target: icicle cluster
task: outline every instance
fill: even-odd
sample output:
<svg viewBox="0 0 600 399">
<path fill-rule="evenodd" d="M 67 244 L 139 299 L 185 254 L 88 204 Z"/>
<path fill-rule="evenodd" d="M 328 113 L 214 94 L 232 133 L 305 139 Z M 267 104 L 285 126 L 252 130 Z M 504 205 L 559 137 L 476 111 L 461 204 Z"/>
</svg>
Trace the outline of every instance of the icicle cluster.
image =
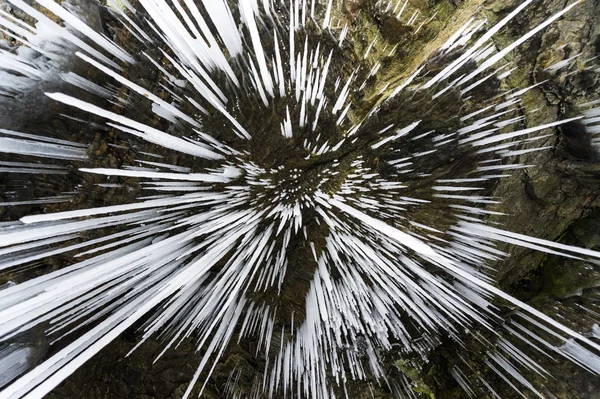
<svg viewBox="0 0 600 399">
<path fill-rule="evenodd" d="M 526 0 L 493 27 L 477 17 L 468 21 L 436 52 L 444 67 L 431 74 L 428 64 L 408 73 L 403 81 L 378 91 L 379 101 L 370 103 L 359 96 L 383 65 L 374 59 L 375 40 L 351 63 L 346 49 L 350 25 L 338 22 L 334 0 L 200 0 L 107 0 L 111 20 L 119 27 L 112 40 L 99 32 L 67 2 L 8 0 L 22 17 L 0 10 L 0 27 L 21 46 L 15 51 L 0 50 L 0 92 L 9 102 L 45 90 L 55 116 L 80 128 L 73 138 L 48 126 L 20 131 L 0 129 L 0 153 L 12 157 L 0 162 L 0 170 L 14 178 L 14 190 L 5 192 L 0 207 L 39 206 L 46 210 L 0 224 L 0 272 L 18 271 L 60 254 L 71 254 L 75 261 L 0 290 L 0 339 L 8 343 L 39 325 L 60 350 L 2 388 L 0 399 L 43 397 L 126 329 L 143 321 L 143 342 L 156 334 L 165 341 L 164 352 L 193 336 L 203 357 L 184 397 L 205 384 L 230 343 L 252 337 L 258 342 L 255 355 L 264 361 L 264 372 L 246 396 L 286 394 L 298 397 L 327 398 L 342 396 L 347 382 L 358 379 L 388 381 L 381 356 L 398 344 L 405 359 L 426 358 L 445 336 L 462 343 L 466 331 L 501 331 L 532 349 L 553 351 L 596 373 L 600 373 L 600 344 L 496 288 L 489 264 L 507 255 L 495 247 L 500 242 L 575 258 L 600 258 L 600 253 L 513 233 L 485 223 L 497 200 L 482 194 L 492 182 L 528 165 L 511 162 L 518 155 L 547 148 L 520 145 L 545 138 L 552 127 L 580 120 L 591 134 L 600 134 L 597 102 L 581 116 L 532 127 L 521 127 L 523 116 L 513 117 L 527 89 L 499 94 L 441 130 L 435 112 L 471 94 L 488 81 L 505 79 L 513 70 L 503 57 L 578 5 L 577 0 L 500 51 L 489 40 L 534 2 Z M 525 388 L 543 396 L 523 375 L 523 370 L 547 373 L 508 339 L 498 337 L 482 357 L 488 367 L 518 391 Z M 436 16 L 425 17 L 407 1 L 381 1 L 375 6 L 412 27 L 414 36 Z M 0 348 L 0 369 L 15 376 L 24 372 L 20 362 L 28 350 L 11 345 Z M 472 398 L 479 387 L 495 392 L 482 376 L 476 388 L 458 365 L 451 375 Z M 520 309 L 505 325 L 493 302 L 500 299 Z M 404 375 L 398 395 L 412 395 L 409 378 Z M 290 295 L 299 291 L 305 304 L 291 306 Z M 237 398 L 234 382 L 240 371 L 232 370 L 229 391 Z M 570 66 L 577 56 L 549 68 L 554 71 Z M 441 171 L 443 164 L 461 164 L 457 171 Z M 44 178 L 62 190 L 41 189 Z M 545 340 L 550 333 L 559 343 Z M 383 50 L 390 57 L 398 49 Z M 37 197 L 21 199 L 23 192 Z"/>
</svg>

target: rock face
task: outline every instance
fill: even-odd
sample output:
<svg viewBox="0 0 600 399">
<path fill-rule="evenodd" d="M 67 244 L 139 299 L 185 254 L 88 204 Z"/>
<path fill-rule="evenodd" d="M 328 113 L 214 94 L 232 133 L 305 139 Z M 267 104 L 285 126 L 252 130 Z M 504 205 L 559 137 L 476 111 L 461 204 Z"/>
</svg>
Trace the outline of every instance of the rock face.
<svg viewBox="0 0 600 399">
<path fill-rule="evenodd" d="M 494 189 L 494 194 L 506 200 L 500 210 L 508 214 L 497 219 L 509 230 L 551 240 L 558 240 L 575 220 L 594 212 L 598 205 L 597 154 L 591 145 L 590 136 L 578 121 L 561 126 L 554 135 L 548 137 L 543 145 L 553 148 L 549 151 L 522 155 L 518 162 L 533 166 L 506 179 Z M 585 2 L 574 11 L 526 43 L 512 55 L 513 61 L 518 68 L 508 80 L 511 88 L 527 87 L 551 79 L 559 84 L 541 85 L 526 94 L 524 114 L 537 108 L 537 112 L 527 114 L 526 126 L 531 126 L 537 122 L 545 123 L 580 114 L 584 109 L 581 105 L 597 99 L 600 90 L 597 84 L 598 76 L 584 71 L 580 74 L 571 74 L 573 68 L 550 72 L 546 69 L 560 61 L 578 54 L 581 61 L 575 68 L 583 68 L 584 61 L 598 56 L 597 40 L 600 34 L 597 18 L 599 7 L 598 2 Z M 546 1 L 522 15 L 516 23 L 495 39 L 500 46 L 565 6 L 563 1 Z M 532 251 L 517 249 L 499 267 L 499 280 L 502 287 L 506 288 L 521 280 L 539 261 L 531 259 Z M 491 17 L 499 18 L 507 7 L 506 2 L 489 2 L 488 12 Z M 532 266 L 523 268 L 523 263 Z"/>
<path fill-rule="evenodd" d="M 532 166 L 502 181 L 493 191 L 494 195 L 507 199 L 499 209 L 508 215 L 493 219 L 503 223 L 507 229 L 554 241 L 576 243 L 588 248 L 597 248 L 598 221 L 600 190 L 598 154 L 592 145 L 589 135 L 582 124 L 576 121 L 560 127 L 554 135 L 549 136 L 544 144 L 552 150 L 524 155 L 517 161 Z M 575 11 L 537 35 L 513 55 L 517 71 L 509 79 L 510 86 L 516 88 L 533 85 L 551 79 L 558 84 L 541 85 L 527 93 L 524 112 L 537 109 L 537 113 L 527 114 L 526 127 L 538 122 L 558 120 L 580 114 L 586 109 L 585 104 L 598 99 L 600 92 L 597 76 L 584 70 L 583 62 L 599 55 L 600 26 L 598 19 L 600 8 L 599 2 L 584 2 Z M 511 256 L 497 265 L 500 286 L 527 300 L 539 295 L 549 294 L 557 299 L 566 297 L 570 290 L 572 295 L 580 289 L 590 288 L 599 280 L 591 275 L 576 277 L 582 270 L 565 266 L 571 262 L 525 249 L 511 248 Z M 530 28 L 535 21 L 547 17 L 564 6 L 564 1 L 546 1 L 521 16 L 520 22 L 496 39 L 499 44 Z M 548 71 L 549 66 L 580 53 L 581 63 L 572 69 Z M 505 1 L 489 3 L 488 9 L 499 16 L 507 6 Z M 555 283 L 549 282 L 547 273 L 553 274 Z M 554 291 L 553 284 L 560 287 L 561 293 Z M 571 74 L 576 67 L 581 73 Z M 562 271 L 549 271 L 558 266 Z"/>
<path fill-rule="evenodd" d="M 510 230 L 554 241 L 598 249 L 597 237 L 600 232 L 600 188 L 598 156 L 591 144 L 589 135 L 580 123 L 575 122 L 562 127 L 544 143 L 552 150 L 524 156 L 520 163 L 535 165 L 502 181 L 493 194 L 505 199 L 502 209 L 508 215 L 497 219 Z M 514 62 L 519 68 L 509 81 L 512 87 L 521 87 L 536 84 L 550 78 L 558 83 L 549 87 L 542 84 L 528 94 L 526 110 L 539 109 L 537 113 L 527 117 L 528 124 L 543 120 L 551 121 L 580 114 L 586 107 L 581 105 L 599 99 L 598 76 L 583 69 L 583 61 L 599 56 L 600 22 L 600 2 L 585 2 L 573 12 L 533 39 L 514 55 Z M 597 309 L 593 302 L 599 293 L 600 277 L 598 265 L 519 248 L 511 248 L 509 258 L 497 265 L 499 286 L 529 302 L 549 315 L 555 315 L 559 310 L 565 317 L 566 324 L 581 331 L 592 331 L 597 319 L 585 309 Z M 600 382 L 597 377 L 564 361 L 557 363 L 542 360 L 541 364 L 557 379 L 544 381 L 548 397 L 594 399 L 600 398 Z M 538 19 L 545 17 L 564 6 L 565 1 L 546 1 L 522 16 L 521 26 L 497 38 L 500 46 L 505 38 L 527 28 Z M 570 70 L 549 71 L 544 69 L 580 53 L 579 74 L 570 74 Z M 489 9 L 501 14 L 507 2 L 496 1 L 489 4 Z"/>
<path fill-rule="evenodd" d="M 195 346 L 190 342 L 185 342 L 177 348 L 168 352 L 162 359 L 153 364 L 153 362 L 163 349 L 162 343 L 155 341 L 151 341 L 144 345 L 127 357 L 128 352 L 134 347 L 138 340 L 135 334 L 121 336 L 56 390 L 47 396 L 51 399 L 66 398 L 117 399 L 136 398 L 144 399 L 157 398 L 174 399 L 181 398 L 187 387 L 201 358 L 199 355 L 194 356 Z"/>
<path fill-rule="evenodd" d="M 502 223 L 508 230 L 541 238 L 600 250 L 600 164 L 588 134 L 580 123 L 574 122 L 557 129 L 545 139 L 544 146 L 552 147 L 548 151 L 520 155 L 516 162 L 535 166 L 514 173 L 489 190 L 489 194 L 504 200 L 503 204 L 489 209 L 507 214 L 493 217 L 489 221 Z M 583 104 L 600 99 L 600 86 L 596 80 L 598 75 L 584 72 L 572 74 L 574 67 L 554 71 L 546 69 L 580 53 L 578 68 L 583 68 L 583 61 L 600 55 L 600 2 L 588 0 L 567 16 L 535 36 L 508 57 L 516 69 L 508 80 L 509 87 L 518 90 L 550 79 L 558 84 L 541 85 L 527 92 L 522 112 L 524 128 L 578 115 L 584 108 Z M 113 398 L 172 399 L 181 398 L 201 358 L 201 353 L 195 354 L 195 342 L 185 341 L 176 349 L 172 349 L 157 363 L 152 362 L 163 349 L 162 342 L 151 339 L 126 358 L 127 353 L 139 341 L 139 333 L 133 330 L 121 336 L 77 371 L 48 397 L 54 399 L 83 398 L 96 399 Z M 594 317 L 581 316 L 582 309 L 591 309 L 600 296 L 600 273 L 597 265 L 574 259 L 568 259 L 525 249 L 505 246 L 500 248 L 509 252 L 511 256 L 496 265 L 498 286 L 553 316 L 559 307 L 568 317 L 567 324 L 578 330 L 594 332 Z M 437 41 L 452 24 L 465 19 L 464 13 L 480 12 L 486 16 L 490 24 L 500 19 L 521 1 L 448 1 L 410 1 L 411 7 L 437 7 L 444 24 L 427 26 L 413 38 L 416 28 L 404 25 L 395 20 L 361 15 L 373 9 L 370 1 L 347 1 L 336 10 L 368 30 L 368 35 L 380 35 L 389 43 L 400 47 L 398 57 L 387 60 L 373 84 L 376 91 L 397 78 L 400 65 L 405 76 L 410 69 L 407 60 L 415 58 L 415 53 L 427 53 L 428 45 Z M 467 397 L 451 376 L 455 344 L 443 342 L 431 356 L 429 363 L 420 370 L 413 370 L 390 354 L 386 358 L 391 383 L 406 376 L 413 379 L 414 392 L 422 397 L 447 399 Z M 600 399 L 600 381 L 591 374 L 567 362 L 536 358 L 556 379 L 545 380 L 534 375 L 527 377 L 545 384 L 549 398 L 570 399 Z M 263 364 L 252 356 L 255 342 L 243 342 L 232 346 L 217 365 L 203 398 L 224 398 L 229 392 L 228 375 L 234 364 L 241 371 L 237 394 L 244 394 L 244 386 L 250 386 L 254 379 L 262 379 Z M 540 0 L 495 39 L 499 49 L 566 5 L 564 0 Z M 387 388 L 374 388 L 360 382 L 352 382 L 348 388 L 352 398 L 374 397 L 385 398 L 391 395 Z M 522 397 L 508 386 L 497 391 L 504 399 Z M 107 155 L 106 145 L 99 141 L 93 148 L 101 156 Z M 354 45 L 362 49 L 369 45 L 370 39 Z M 474 371 L 490 372 L 474 364 Z M 467 351 L 478 352 L 477 343 L 472 346 Z M 532 142 L 530 148 L 540 147 L 539 142 Z M 373 93 L 372 104 L 379 100 Z"/>
<path fill-rule="evenodd" d="M 507 215 L 491 217 L 491 221 L 501 223 L 507 230 L 562 243 L 597 249 L 600 230 L 600 188 L 598 155 L 583 125 L 577 121 L 563 126 L 547 137 L 543 145 L 552 148 L 547 151 L 521 155 L 515 162 L 533 166 L 514 173 L 491 190 L 491 195 L 503 199 L 503 204 L 493 209 Z M 584 2 L 576 10 L 532 38 L 508 57 L 516 69 L 508 80 L 509 88 L 518 89 L 538 84 L 540 85 L 526 94 L 522 113 L 525 117 L 524 128 L 578 115 L 585 110 L 585 104 L 599 99 L 598 75 L 588 71 L 598 68 L 597 61 L 584 66 L 586 61 L 599 56 L 600 24 L 600 2 Z M 591 336 L 598 319 L 591 312 L 597 311 L 597 305 L 593 303 L 600 293 L 600 273 L 597 264 L 550 255 L 527 249 L 505 245 L 499 247 L 511 255 L 495 265 L 498 272 L 498 286 L 554 317 L 559 310 L 565 317 L 565 323 L 580 331 L 588 331 Z M 542 393 L 551 398 L 570 398 L 595 399 L 600 397 L 600 380 L 595 376 L 561 359 L 557 363 L 548 359 L 535 358 L 557 379 L 546 380 L 537 376 L 527 376 L 544 384 L 546 388 Z M 567 1 L 539 1 L 494 39 L 497 47 L 501 48 L 543 20 L 564 7 Z M 517 5 L 520 1 L 487 1 L 484 5 L 484 12 L 490 22 L 496 22 Z M 559 62 L 579 54 L 579 61 L 575 67 L 553 71 L 547 69 Z M 451 388 L 438 385 L 436 398 L 458 397 Z M 516 398 L 521 396 L 509 389 L 505 391 L 496 391 L 504 398 Z M 478 365 L 473 364 L 474 370 L 485 373 Z M 556 83 L 551 85 L 541 84 L 548 79 Z M 532 143 L 530 148 L 539 147 L 539 143 Z"/>
</svg>

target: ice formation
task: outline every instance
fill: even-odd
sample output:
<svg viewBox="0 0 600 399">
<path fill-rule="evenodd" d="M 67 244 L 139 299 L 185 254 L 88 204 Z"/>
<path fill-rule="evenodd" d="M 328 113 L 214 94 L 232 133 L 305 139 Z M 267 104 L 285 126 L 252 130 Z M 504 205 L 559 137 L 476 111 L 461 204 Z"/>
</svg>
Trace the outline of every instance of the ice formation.
<svg viewBox="0 0 600 399">
<path fill-rule="evenodd" d="M 127 45 L 98 33 L 68 2 L 8 0 L 21 16 L 0 12 L 1 31 L 23 44 L 16 53 L 0 50 L 0 94 L 11 97 L 44 87 L 43 82 L 62 81 L 58 91 L 47 92 L 57 116 L 87 126 L 72 138 L 45 128 L 43 132 L 0 129 L 1 172 L 21 176 L 81 179 L 70 191 L 13 201 L 7 192 L 0 206 L 54 204 L 51 212 L 21 216 L 20 221 L 0 223 L 0 271 L 10 271 L 59 254 L 74 253 L 75 262 L 0 290 L 0 339 L 8 343 L 39 325 L 60 350 L 1 389 L 0 399 L 43 397 L 126 329 L 143 320 L 143 341 L 156 334 L 166 342 L 163 354 L 184 339 L 194 337 L 204 356 L 184 397 L 205 384 L 218 360 L 232 340 L 257 337 L 257 354 L 265 359 L 263 378 L 256 379 L 248 398 L 264 393 L 317 398 L 343 397 L 346 381 L 363 378 L 388 383 L 379 356 L 399 343 L 406 358 L 426 357 L 444 335 L 460 342 L 468 331 L 486 330 L 499 341 L 481 356 L 486 365 L 517 391 L 525 389 L 544 397 L 524 376 L 523 370 L 547 373 L 511 339 L 541 352 L 550 351 L 567 358 L 596 374 L 600 373 L 599 343 L 496 288 L 488 262 L 507 256 L 495 246 L 502 242 L 569 257 L 599 259 L 600 253 L 510 232 L 486 222 L 496 200 L 480 193 L 489 182 L 528 165 L 511 162 L 518 155 L 547 147 L 519 147 L 545 136 L 549 128 L 578 120 L 593 134 L 600 134 L 599 104 L 590 104 L 582 116 L 526 128 L 519 124 L 522 118 L 508 118 L 528 89 L 500 94 L 460 120 L 460 127 L 427 131 L 428 121 L 417 112 L 399 115 L 396 110 L 415 101 L 415 106 L 440 107 L 448 94 L 468 95 L 490 79 L 505 79 L 513 70 L 503 59 L 509 52 L 580 4 L 576 0 L 505 48 L 498 50 L 489 41 L 534 1 L 526 0 L 493 26 L 473 17 L 437 50 L 444 67 L 433 73 L 425 63 L 392 87 L 383 87 L 380 100 L 362 115 L 358 112 L 359 94 L 382 65 L 340 63 L 349 28 L 337 21 L 333 0 L 181 0 L 108 0 L 108 10 L 128 37 Z M 380 1 L 377 6 L 420 31 L 429 21 L 407 1 Z M 109 143 L 114 152 L 135 148 L 137 160 L 125 156 L 110 162 L 95 153 L 94 134 L 119 136 L 124 144 Z M 473 163 L 453 176 L 433 176 L 446 153 L 470 154 Z M 496 394 L 483 376 L 474 384 L 457 365 L 451 375 L 472 398 L 480 388 Z M 10 344 L 0 351 L 0 368 L 23 373 L 21 364 L 7 365 L 28 353 Z M 80 199 L 87 190 L 100 194 L 114 191 L 121 202 L 98 206 Z M 305 304 L 291 312 L 284 291 L 305 289 Z M 501 298 L 519 310 L 504 322 L 493 302 Z M 310 272 L 304 289 L 296 286 L 302 278 L 295 276 L 299 256 Z M 422 208 L 440 218 L 440 226 L 413 216 Z M 376 42 L 367 43 L 361 58 L 369 61 Z M 576 56 L 548 68 L 552 72 L 568 67 Z M 396 394 L 412 397 L 409 378 Z M 137 69 L 149 69 L 154 81 L 142 77 Z M 135 198 L 122 194 L 135 189 Z"/>
</svg>

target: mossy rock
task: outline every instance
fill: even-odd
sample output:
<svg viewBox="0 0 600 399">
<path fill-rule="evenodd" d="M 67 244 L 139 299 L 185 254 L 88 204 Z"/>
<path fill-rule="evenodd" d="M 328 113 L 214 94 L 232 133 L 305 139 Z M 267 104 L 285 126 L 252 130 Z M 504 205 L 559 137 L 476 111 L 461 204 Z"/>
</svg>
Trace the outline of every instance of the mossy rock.
<svg viewBox="0 0 600 399">
<path fill-rule="evenodd" d="M 394 45 L 402 42 L 406 42 L 410 38 L 413 31 L 412 27 L 406 25 L 396 18 L 394 17 L 390 17 L 385 20 L 381 28 L 381 33 L 384 38 L 389 42 Z"/>
</svg>

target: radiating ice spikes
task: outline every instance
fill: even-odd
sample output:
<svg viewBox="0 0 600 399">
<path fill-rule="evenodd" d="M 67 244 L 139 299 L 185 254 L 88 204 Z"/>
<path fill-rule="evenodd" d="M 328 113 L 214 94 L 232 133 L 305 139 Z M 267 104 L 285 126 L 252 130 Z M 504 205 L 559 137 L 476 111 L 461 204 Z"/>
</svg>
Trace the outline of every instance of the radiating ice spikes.
<svg viewBox="0 0 600 399">
<path fill-rule="evenodd" d="M 492 263 L 508 255 L 501 243 L 576 259 L 597 259 L 600 253 L 507 231 L 487 223 L 487 215 L 503 216 L 486 188 L 507 171 L 529 167 L 513 159 L 550 146 L 534 144 L 565 123 L 582 123 L 591 135 L 600 134 L 598 103 L 584 104 L 583 116 L 529 126 L 521 112 L 521 97 L 547 82 L 502 93 L 450 118 L 447 131 L 431 130 L 428 112 L 477 92 L 486 83 L 507 78 L 515 68 L 501 62 L 505 55 L 579 4 L 575 1 L 501 50 L 489 40 L 534 2 L 524 1 L 493 27 L 476 14 L 449 36 L 436 55 L 444 64 L 431 76 L 427 63 L 402 73 L 403 79 L 377 87 L 376 105 L 362 99 L 372 95 L 367 80 L 378 80 L 385 56 L 393 57 L 398 45 L 381 48 L 379 36 L 362 45 L 362 54 L 349 56 L 347 49 L 358 33 L 332 0 L 180 0 L 108 1 L 116 31 L 128 33 L 110 39 L 88 24 L 74 6 L 47 0 L 34 0 L 46 13 L 21 0 L 7 0 L 36 22 L 31 24 L 1 10 L 1 32 L 23 44 L 12 51 L 0 50 L 0 94 L 9 100 L 53 85 L 47 96 L 71 122 L 85 125 L 70 138 L 54 116 L 48 126 L 24 125 L 23 131 L 0 129 L 1 171 L 10 174 L 0 204 L 17 211 L 0 224 L 0 271 L 20 272 L 57 255 L 70 259 L 53 272 L 0 287 L 0 375 L 0 398 L 41 398 L 133 324 L 141 324 L 138 346 L 155 336 L 166 342 L 156 360 L 185 340 L 194 338 L 203 356 L 184 396 L 205 388 L 231 341 L 255 340 L 251 354 L 264 369 L 245 397 L 285 395 L 325 399 L 347 395 L 347 381 L 376 381 L 402 397 L 415 397 L 405 372 L 394 382 L 384 367 L 383 355 L 388 351 L 417 371 L 446 337 L 463 346 L 469 338 L 485 344 L 479 360 L 516 391 L 527 389 L 541 397 L 540 389 L 524 377 L 530 372 L 546 377 L 550 374 L 523 347 L 546 356 L 550 351 L 600 375 L 598 340 L 577 332 L 496 288 Z M 411 27 L 416 36 L 438 13 L 416 9 L 408 0 L 378 1 L 377 9 Z M 43 330 L 57 349 L 36 368 L 22 367 L 29 348 L 15 346 L 13 339 Z M 449 374 L 471 398 L 495 389 L 461 357 Z M 470 163 L 469 170 L 456 175 L 439 171 L 454 152 Z M 224 389 L 236 398 L 241 371 L 233 369 Z M 500 300 L 520 310 L 504 322 L 496 302 Z M 61 46 L 68 46 L 88 68 L 77 68 Z M 548 72 L 560 71 L 580 54 L 546 68 Z M 406 107 L 410 115 L 389 116 Z M 55 193 L 47 178 L 62 190 Z"/>
</svg>

